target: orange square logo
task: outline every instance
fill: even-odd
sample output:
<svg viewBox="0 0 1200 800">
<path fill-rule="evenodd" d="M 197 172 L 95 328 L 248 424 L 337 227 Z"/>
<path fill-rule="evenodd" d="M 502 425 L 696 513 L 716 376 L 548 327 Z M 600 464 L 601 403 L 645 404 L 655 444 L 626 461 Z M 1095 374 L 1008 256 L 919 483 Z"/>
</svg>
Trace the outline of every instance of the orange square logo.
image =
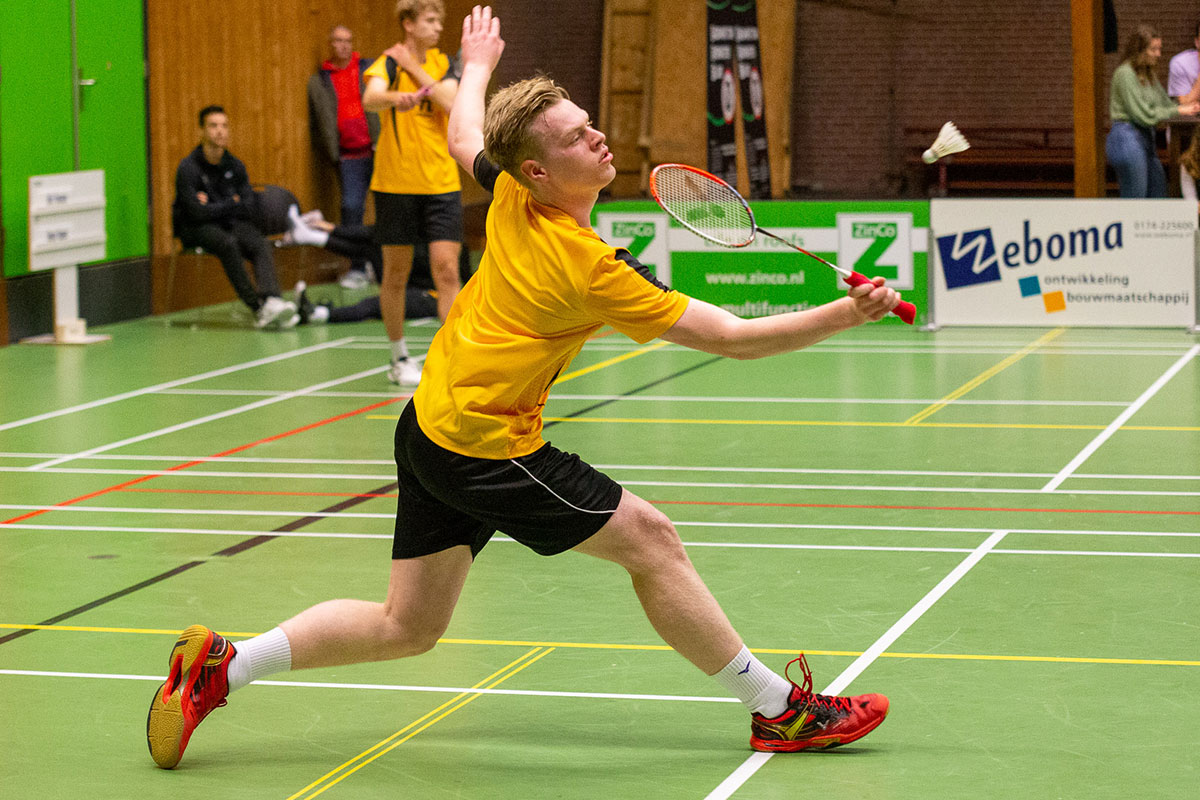
<svg viewBox="0 0 1200 800">
<path fill-rule="evenodd" d="M 1051 313 L 1065 310 L 1066 306 L 1063 291 L 1055 291 L 1043 295 L 1043 300 L 1046 312 Z"/>
</svg>

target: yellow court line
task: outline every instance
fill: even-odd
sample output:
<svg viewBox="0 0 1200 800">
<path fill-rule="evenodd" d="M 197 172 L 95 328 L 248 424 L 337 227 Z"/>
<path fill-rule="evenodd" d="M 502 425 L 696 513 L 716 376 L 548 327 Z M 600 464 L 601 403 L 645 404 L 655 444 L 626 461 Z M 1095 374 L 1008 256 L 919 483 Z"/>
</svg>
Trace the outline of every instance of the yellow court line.
<svg viewBox="0 0 1200 800">
<path fill-rule="evenodd" d="M 816 427 L 911 427 L 961 429 L 1048 430 L 1104 430 L 1108 425 L 1035 423 L 971 423 L 965 422 L 951 423 L 875 421 L 791 420 L 705 419 L 685 418 L 571 417 L 543 417 L 543 421 L 561 423 L 601 423 L 722 425 L 803 426 Z M 1121 431 L 1200 432 L 1200 426 L 1122 426 Z M 399 420 L 399 415 L 364 415 L 366 419 L 394 421 Z"/>
<path fill-rule="evenodd" d="M 1009 356 L 933 404 L 909 418 L 904 424 L 914 425 L 931 416 L 938 411 L 944 408 L 952 401 L 966 394 L 1008 367 L 1013 365 L 1035 350 L 1064 333 L 1067 328 L 1059 327 L 1049 332 L 1023 348 Z"/>
<path fill-rule="evenodd" d="M 641 355 L 660 349 L 669 345 L 668 341 L 659 341 L 652 344 L 630 352 L 560 376 L 553 385 L 556 385 Z"/>
<path fill-rule="evenodd" d="M 286 799 L 296 800 L 315 787 L 320 787 L 306 796 L 305 800 L 315 797 L 368 764 L 399 746 L 455 711 L 460 709 L 482 695 L 478 693 L 463 692 L 429 712 L 390 736 L 331 771 Z M 473 689 L 491 689 L 552 652 L 554 648 L 535 648 L 471 687 Z M 367 755 L 371 756 L 349 769 L 345 769 Z M 406 736 L 396 739 L 407 732 Z M 334 775 L 338 776 L 325 782 Z"/>
<path fill-rule="evenodd" d="M 1068 430 L 1105 430 L 1107 425 L 1032 423 L 952 423 L 865 421 L 801 420 L 696 419 L 692 418 L 652 418 L 590 417 L 543 417 L 544 421 L 582 423 L 676 424 L 737 425 L 790 426 L 839 427 L 914 427 L 937 428 L 1005 429 Z M 1191 432 L 1200 431 L 1200 427 L 1190 426 L 1123 426 L 1121 431 L 1162 431 Z M 396 416 L 385 417 L 394 420 Z"/>
<path fill-rule="evenodd" d="M 1067 663 L 1115 664 L 1200 667 L 1200 660 L 1130 659 L 1075 657 L 972 654 L 883 652 L 881 658 L 905 658 L 939 660 L 960 660 Z M 533 647 L 638 651 L 672 651 L 666 644 L 635 644 L 477 639 L 443 638 L 438 640 L 439 644 L 486 646 Z M 106 627 L 0 623 L 0 629 L 33 630 L 163 635 L 178 636 L 179 630 Z M 857 658 L 863 654 L 859 651 L 797 649 L 751 648 L 751 652 L 763 654 L 796 655 L 802 652 L 808 655 Z M 220 631 L 225 637 L 253 637 L 262 632 L 244 632 Z M 453 703 L 457 698 L 447 701 Z"/>
</svg>

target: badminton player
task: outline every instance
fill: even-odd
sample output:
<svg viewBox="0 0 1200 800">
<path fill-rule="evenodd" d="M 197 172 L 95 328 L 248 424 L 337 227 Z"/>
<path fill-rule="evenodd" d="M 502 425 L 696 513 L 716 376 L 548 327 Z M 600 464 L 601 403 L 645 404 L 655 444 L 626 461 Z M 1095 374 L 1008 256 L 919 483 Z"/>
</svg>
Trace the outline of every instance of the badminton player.
<svg viewBox="0 0 1200 800">
<path fill-rule="evenodd" d="M 772 672 L 749 652 L 692 565 L 672 524 L 662 513 L 583 461 L 543 441 L 541 411 L 550 387 L 591 335 L 605 323 L 639 342 L 661 339 L 735 359 L 790 352 L 889 313 L 900 297 L 880 279 L 850 289 L 847 296 L 814 309 L 747 321 L 662 286 L 625 250 L 606 245 L 588 226 L 592 206 L 615 173 L 605 137 L 559 87 L 545 77 L 522 81 L 496 93 L 485 113 L 485 90 L 504 45 L 491 9 L 475 7 L 463 26 L 464 70 L 449 125 L 450 153 L 495 194 L 487 220 L 487 246 L 480 269 L 459 296 L 430 348 L 420 385 L 401 416 L 395 436 L 399 494 L 388 594 L 383 603 L 341 598 L 316 605 L 261 636 L 234 643 L 198 624 L 183 633 L 171 654 L 171 676 L 155 693 L 147 725 L 151 751 L 160 767 L 175 766 L 194 728 L 231 691 L 278 671 L 401 658 L 429 651 L 445 631 L 474 558 L 497 529 L 545 557 L 571 549 L 623 566 L 650 621 L 664 641 L 744 703 L 751 716 L 751 747 L 762 751 L 787 751 L 830 747 L 857 740 L 883 721 L 889 701 L 878 693 L 845 698 L 815 694 L 802 657 L 803 686 Z"/>
<path fill-rule="evenodd" d="M 422 376 L 419 362 L 410 358 L 404 337 L 405 291 L 412 265 L 413 246 L 419 242 L 429 244 L 431 269 L 439 300 L 438 313 L 444 320 L 460 287 L 458 276 L 459 252 L 464 232 L 458 169 L 447 150 L 446 129 L 457 86 L 458 64 L 436 48 L 442 29 L 445 8 L 440 0 L 398 0 L 395 11 L 403 33 L 402 41 L 390 48 L 365 71 L 364 108 L 379 113 L 382 125 L 371 183 L 376 212 L 375 238 L 382 247 L 383 269 L 380 292 L 384 321 L 392 352 L 387 378 L 395 384 L 416 385 Z"/>
</svg>

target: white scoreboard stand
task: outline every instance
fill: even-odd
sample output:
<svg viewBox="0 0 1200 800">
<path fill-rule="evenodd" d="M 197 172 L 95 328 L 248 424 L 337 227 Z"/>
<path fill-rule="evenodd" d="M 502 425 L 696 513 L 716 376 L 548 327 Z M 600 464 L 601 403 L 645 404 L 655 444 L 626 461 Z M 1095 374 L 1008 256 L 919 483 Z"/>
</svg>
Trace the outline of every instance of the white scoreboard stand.
<svg viewBox="0 0 1200 800">
<path fill-rule="evenodd" d="M 106 252 L 105 206 L 106 200 L 103 169 L 72 172 L 29 177 L 29 270 L 34 271 L 54 269 L 54 334 L 22 340 L 29 343 L 85 344 L 108 340 L 110 336 L 86 334 L 86 320 L 79 319 L 78 286 L 78 264 L 105 259 Z"/>
</svg>

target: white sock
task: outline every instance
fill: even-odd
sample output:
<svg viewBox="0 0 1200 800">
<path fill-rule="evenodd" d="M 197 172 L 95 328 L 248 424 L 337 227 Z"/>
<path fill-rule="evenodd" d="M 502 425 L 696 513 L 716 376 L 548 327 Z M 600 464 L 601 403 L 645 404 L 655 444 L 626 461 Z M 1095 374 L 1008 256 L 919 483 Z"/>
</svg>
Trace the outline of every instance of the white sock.
<svg viewBox="0 0 1200 800">
<path fill-rule="evenodd" d="M 396 362 L 409 358 L 409 352 L 404 338 L 391 341 L 391 358 L 392 362 Z"/>
<path fill-rule="evenodd" d="M 278 626 L 270 631 L 250 639 L 233 643 L 236 652 L 229 665 L 227 676 L 230 693 L 254 681 L 273 674 L 290 670 L 291 666 L 291 653 L 290 644 L 284 631 Z"/>
<path fill-rule="evenodd" d="M 290 225 L 289 232 L 294 242 L 300 244 L 309 244 L 323 247 L 327 244 L 329 237 L 329 232 L 316 229 L 306 224 L 299 214 L 297 206 L 291 205 L 288 210 L 288 217 Z"/>
<path fill-rule="evenodd" d="M 713 676 L 725 689 L 742 701 L 749 711 L 770 718 L 778 717 L 786 709 L 791 687 L 789 682 L 768 668 L 743 645 L 741 650 L 726 667 Z"/>
</svg>

